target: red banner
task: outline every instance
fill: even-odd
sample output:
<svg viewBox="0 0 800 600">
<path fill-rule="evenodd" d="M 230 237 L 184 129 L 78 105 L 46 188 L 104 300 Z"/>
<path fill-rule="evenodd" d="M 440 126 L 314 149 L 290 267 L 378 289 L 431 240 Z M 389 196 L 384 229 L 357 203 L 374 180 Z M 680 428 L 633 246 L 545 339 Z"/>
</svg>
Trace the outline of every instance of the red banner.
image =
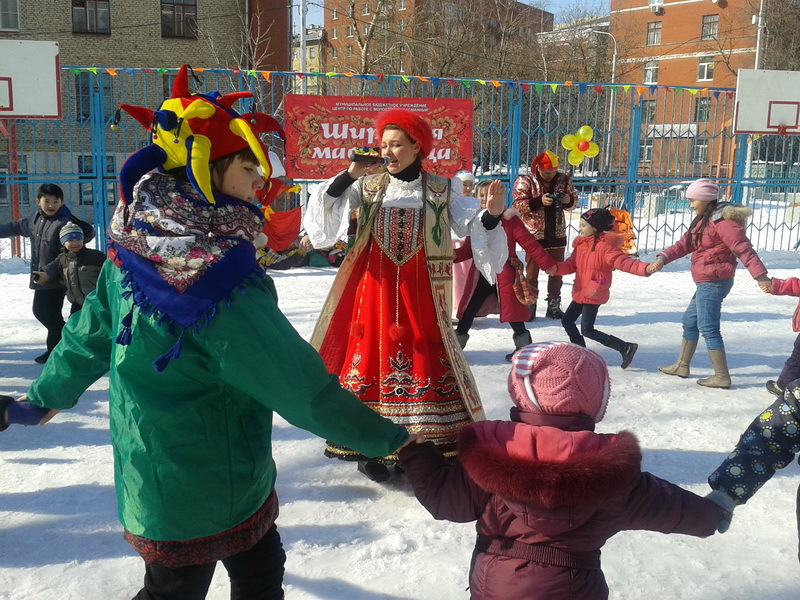
<svg viewBox="0 0 800 600">
<path fill-rule="evenodd" d="M 423 164 L 426 171 L 451 177 L 460 170 L 472 170 L 472 123 L 473 107 L 471 99 L 294 95 L 286 95 L 284 104 L 285 158 L 287 177 L 294 179 L 327 179 L 347 168 L 350 162 L 349 155 L 353 149 L 364 146 L 379 147 L 380 143 L 373 128 L 376 116 L 386 109 L 400 107 L 419 113 L 431 126 L 434 136 L 434 147 Z"/>
</svg>

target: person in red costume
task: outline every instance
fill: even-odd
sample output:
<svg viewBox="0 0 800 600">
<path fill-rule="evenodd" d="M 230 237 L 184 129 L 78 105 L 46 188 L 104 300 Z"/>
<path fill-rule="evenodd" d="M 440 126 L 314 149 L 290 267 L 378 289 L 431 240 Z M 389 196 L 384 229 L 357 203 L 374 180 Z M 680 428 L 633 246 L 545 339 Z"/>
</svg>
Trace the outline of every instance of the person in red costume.
<svg viewBox="0 0 800 600">
<path fill-rule="evenodd" d="M 513 187 L 513 203 L 528 230 L 539 242 L 555 261 L 564 261 L 567 242 L 565 211 L 571 210 L 577 206 L 577 193 L 573 187 L 570 175 L 558 169 L 559 165 L 558 155 L 550 151 L 545 151 L 535 157 L 531 164 L 531 174 L 518 176 Z M 559 320 L 563 315 L 560 305 L 561 297 L 562 278 L 558 275 L 548 275 L 546 317 Z M 534 289 L 538 290 L 539 265 L 530 257 L 526 257 L 526 277 Z M 536 304 L 531 307 L 531 320 L 535 318 Z"/>
</svg>

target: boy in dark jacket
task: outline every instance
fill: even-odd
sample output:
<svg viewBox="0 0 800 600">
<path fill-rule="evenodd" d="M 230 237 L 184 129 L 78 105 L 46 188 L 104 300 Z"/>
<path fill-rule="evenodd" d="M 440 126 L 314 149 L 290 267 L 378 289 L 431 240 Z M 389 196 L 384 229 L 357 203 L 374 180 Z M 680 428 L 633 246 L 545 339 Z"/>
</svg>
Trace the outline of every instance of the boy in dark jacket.
<svg viewBox="0 0 800 600">
<path fill-rule="evenodd" d="M 70 315 L 80 310 L 88 294 L 96 288 L 98 278 L 102 267 L 106 259 L 106 255 L 101 251 L 85 247 L 84 234 L 80 226 L 70 221 L 61 228 L 60 239 L 65 251 L 40 271 L 36 271 L 40 285 L 56 279 L 66 286 L 66 297 L 71 304 Z"/>
<path fill-rule="evenodd" d="M 599 354 L 573 344 L 550 342 L 528 345 L 513 356 L 508 389 L 516 407 L 511 409 L 511 421 L 482 421 L 463 428 L 458 437 L 458 459 L 451 465 L 431 443 L 409 445 L 398 455 L 418 499 L 435 518 L 461 522 L 477 521 L 478 538 L 471 565 L 470 586 L 472 600 L 550 600 L 557 598 L 576 600 L 601 600 L 608 597 L 608 589 L 600 565 L 600 547 L 618 531 L 639 529 L 707 537 L 715 532 L 723 512 L 714 503 L 641 470 L 641 451 L 632 433 L 596 434 L 593 429 L 605 414 L 609 392 L 608 368 Z"/>
<path fill-rule="evenodd" d="M 36 202 L 38 210 L 27 218 L 12 222 L 0 224 L 0 238 L 8 238 L 18 236 L 28 237 L 31 241 L 31 254 L 30 261 L 31 277 L 29 287 L 34 290 L 32 310 L 35 317 L 47 330 L 46 351 L 33 360 L 42 365 L 47 359 L 51 351 L 60 340 L 64 321 L 62 314 L 63 303 L 66 293 L 65 287 L 57 280 L 40 283 L 36 274 L 57 257 L 61 249 L 59 234 L 63 225 L 68 222 L 79 224 L 88 242 L 95 236 L 94 227 L 74 217 L 63 202 L 63 191 L 59 186 L 46 182 L 38 188 Z"/>
</svg>

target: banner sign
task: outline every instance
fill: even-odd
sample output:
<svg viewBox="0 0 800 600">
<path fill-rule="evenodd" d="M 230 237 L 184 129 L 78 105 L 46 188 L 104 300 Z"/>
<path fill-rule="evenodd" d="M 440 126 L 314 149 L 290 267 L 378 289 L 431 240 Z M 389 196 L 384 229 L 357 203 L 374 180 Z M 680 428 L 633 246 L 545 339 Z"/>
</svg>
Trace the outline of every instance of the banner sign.
<svg viewBox="0 0 800 600">
<path fill-rule="evenodd" d="M 473 103 L 471 99 L 297 95 L 288 94 L 284 98 L 285 165 L 288 178 L 321 180 L 334 176 L 349 166 L 349 155 L 353 149 L 366 146 L 378 148 L 381 144 L 373 128 L 376 116 L 386 109 L 400 107 L 417 113 L 431 125 L 434 138 L 434 147 L 422 165 L 428 172 L 451 177 L 460 170 L 472 170 Z"/>
</svg>

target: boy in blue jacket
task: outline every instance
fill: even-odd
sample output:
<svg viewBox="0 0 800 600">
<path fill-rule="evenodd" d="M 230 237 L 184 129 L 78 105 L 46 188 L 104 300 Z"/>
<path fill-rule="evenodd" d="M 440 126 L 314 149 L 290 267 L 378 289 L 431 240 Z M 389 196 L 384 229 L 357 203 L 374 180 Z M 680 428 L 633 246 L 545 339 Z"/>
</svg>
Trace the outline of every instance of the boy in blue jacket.
<svg viewBox="0 0 800 600">
<path fill-rule="evenodd" d="M 0 238 L 8 238 L 18 236 L 28 237 L 31 241 L 30 269 L 31 273 L 29 287 L 34 290 L 32 311 L 36 319 L 47 328 L 46 351 L 34 359 L 36 363 L 42 364 L 46 362 L 52 350 L 61 339 L 61 333 L 65 322 L 62 315 L 63 304 L 66 293 L 66 287 L 56 279 L 45 282 L 39 282 L 36 272 L 41 270 L 58 256 L 62 247 L 59 238 L 61 229 L 68 221 L 78 225 L 84 233 L 85 241 L 90 241 L 96 233 L 93 226 L 75 217 L 64 203 L 63 191 L 59 186 L 51 183 L 45 183 L 38 188 L 36 202 L 37 210 L 28 217 L 0 225 Z"/>
</svg>

